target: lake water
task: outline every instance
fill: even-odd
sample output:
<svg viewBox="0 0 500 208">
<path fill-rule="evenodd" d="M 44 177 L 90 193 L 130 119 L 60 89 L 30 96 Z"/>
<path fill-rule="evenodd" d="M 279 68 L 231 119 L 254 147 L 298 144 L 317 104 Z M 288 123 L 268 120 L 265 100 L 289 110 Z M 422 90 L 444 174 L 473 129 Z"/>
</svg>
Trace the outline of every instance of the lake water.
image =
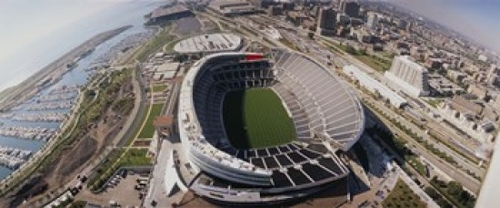
<svg viewBox="0 0 500 208">
<path fill-rule="evenodd" d="M 85 84 L 89 75 L 89 72 L 84 71 L 94 60 L 103 54 L 109 52 L 109 48 L 115 45 L 127 36 L 147 30 L 142 26 L 145 21 L 143 16 L 159 6 L 167 3 L 167 1 L 121 1 L 117 2 L 113 2 L 113 6 L 105 8 L 90 17 L 79 20 L 74 23 L 60 30 L 58 33 L 48 37 L 39 43 L 34 43 L 34 50 L 26 55 L 31 56 L 37 61 L 30 63 L 37 66 L 29 66 L 34 69 L 28 73 L 32 74 L 65 53 L 98 33 L 126 25 L 132 25 L 135 26 L 96 47 L 93 53 L 82 59 L 78 62 L 78 66 L 68 73 L 57 83 L 41 92 L 42 95 L 47 93 L 53 89 L 65 85 L 69 86 Z M 9 137 L 0 136 L 0 145 L 5 146 L 34 151 L 38 151 L 44 144 L 44 142 L 25 140 Z M 57 128 L 61 125 L 57 122 L 20 122 L 7 119 L 0 119 L 5 127 L 15 126 Z M 9 175 L 12 171 L 4 167 L 0 167 L 0 180 Z M 29 112 L 24 110 L 14 111 L 18 113 L 62 112 L 69 112 L 69 109 L 61 110 Z M 46 48 L 43 50 L 35 50 L 39 48 Z M 37 4 L 37 1 L 31 3 Z M 66 18 L 62 16 L 58 18 Z"/>
</svg>

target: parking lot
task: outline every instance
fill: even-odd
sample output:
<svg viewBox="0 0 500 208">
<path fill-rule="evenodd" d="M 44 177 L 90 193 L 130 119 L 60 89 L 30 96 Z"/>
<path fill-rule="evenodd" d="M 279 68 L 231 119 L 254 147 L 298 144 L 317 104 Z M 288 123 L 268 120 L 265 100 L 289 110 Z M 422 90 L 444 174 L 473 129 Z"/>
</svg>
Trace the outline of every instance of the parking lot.
<svg viewBox="0 0 500 208">
<path fill-rule="evenodd" d="M 143 196 L 144 198 L 145 189 L 147 185 L 148 181 L 148 175 L 135 173 L 128 170 L 126 174 L 118 174 L 114 176 L 106 186 L 106 188 L 101 194 L 95 195 L 86 193 L 82 193 L 79 197 L 84 197 L 89 204 L 110 206 L 108 205 L 118 205 L 122 207 L 140 207 Z"/>
</svg>

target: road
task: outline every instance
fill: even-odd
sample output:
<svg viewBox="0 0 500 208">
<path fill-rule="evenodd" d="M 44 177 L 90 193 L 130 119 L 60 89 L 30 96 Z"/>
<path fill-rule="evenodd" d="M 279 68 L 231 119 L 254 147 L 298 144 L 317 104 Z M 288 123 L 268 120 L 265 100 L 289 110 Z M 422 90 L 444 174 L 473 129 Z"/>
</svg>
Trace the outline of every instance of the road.
<svg viewBox="0 0 500 208">
<path fill-rule="evenodd" d="M 134 81 L 132 82 L 134 87 L 134 94 L 139 97 L 136 97 L 134 106 L 140 106 L 136 109 L 134 108 L 131 115 L 135 115 L 133 120 L 129 121 L 124 125 L 126 130 L 120 140 L 114 143 L 117 147 L 121 147 L 125 146 L 127 142 L 133 135 L 132 135 L 141 123 L 141 119 L 136 118 L 142 118 L 146 112 L 146 101 L 147 99 L 145 91 L 145 86 L 143 78 L 141 74 L 142 69 L 138 65 L 138 69 L 134 70 L 135 74 L 134 75 Z"/>
<path fill-rule="evenodd" d="M 365 100 L 370 100 L 370 103 L 374 104 L 379 110 L 383 111 L 384 114 L 388 115 L 392 118 L 397 119 L 395 120 L 408 128 L 417 135 L 421 137 L 430 144 L 438 149 L 442 152 L 451 157 L 458 163 L 458 165 L 470 171 L 479 176 L 483 176 L 485 173 L 484 169 L 481 169 L 478 165 L 471 162 L 467 159 L 464 158 L 453 150 L 442 144 L 437 142 L 433 139 L 425 132 L 415 125 L 396 113 L 389 109 L 383 104 L 379 102 L 375 102 L 368 96 L 361 95 L 358 91 L 358 97 L 364 96 Z M 416 142 L 414 139 L 411 140 Z M 472 179 L 476 181 L 476 179 Z"/>
<path fill-rule="evenodd" d="M 391 121 L 388 120 L 383 116 L 379 114 L 375 111 L 373 111 L 377 116 L 377 118 L 384 122 L 391 131 L 408 142 L 415 152 L 434 165 L 439 169 L 448 175 L 452 178 L 460 183 L 467 189 L 474 193 L 478 194 L 480 187 L 480 183 L 476 180 L 467 174 L 450 165 L 439 158 L 433 154 L 423 146 L 417 142 L 397 127 L 393 126 Z"/>
</svg>

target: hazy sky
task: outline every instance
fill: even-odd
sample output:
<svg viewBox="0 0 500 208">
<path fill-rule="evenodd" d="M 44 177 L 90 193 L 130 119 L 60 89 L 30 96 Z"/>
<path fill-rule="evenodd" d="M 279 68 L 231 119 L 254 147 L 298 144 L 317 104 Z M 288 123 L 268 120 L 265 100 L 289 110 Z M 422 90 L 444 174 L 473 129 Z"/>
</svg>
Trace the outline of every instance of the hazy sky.
<svg viewBox="0 0 500 208">
<path fill-rule="evenodd" d="M 393 2 L 416 12 L 422 15 L 452 28 L 463 34 L 473 38 L 483 44 L 491 47 L 497 51 L 500 51 L 500 0 L 390 0 Z"/>
<path fill-rule="evenodd" d="M 50 57 L 52 49 L 59 47 L 52 41 L 47 40 L 48 36 L 61 35 L 67 31 L 62 31 L 63 29 L 108 7 L 110 4 L 94 4 L 92 0 L 0 0 L 0 89 L 15 84 L 26 78 L 27 76 L 44 67 L 37 64 Z"/>
<path fill-rule="evenodd" d="M 154 5 L 161 0 L 0 0 L 0 90 L 18 83 L 42 68 L 82 42 L 100 32 L 135 22 L 143 23 L 143 15 L 152 10 Z"/>
<path fill-rule="evenodd" d="M 0 0 L 0 89 L 18 83 L 37 70 L 43 68 L 47 59 L 54 59 L 52 51 L 65 51 L 70 50 L 61 45 L 55 44 L 55 39 L 50 42 L 48 38 L 64 40 L 71 32 L 76 33 L 78 31 L 68 31 L 68 28 L 105 10 L 113 9 L 117 2 L 142 1 L 145 0 Z M 473 37 L 485 45 L 489 45 L 500 51 L 500 0 L 389 0 L 413 10 L 421 14 L 453 28 L 469 36 Z"/>
</svg>

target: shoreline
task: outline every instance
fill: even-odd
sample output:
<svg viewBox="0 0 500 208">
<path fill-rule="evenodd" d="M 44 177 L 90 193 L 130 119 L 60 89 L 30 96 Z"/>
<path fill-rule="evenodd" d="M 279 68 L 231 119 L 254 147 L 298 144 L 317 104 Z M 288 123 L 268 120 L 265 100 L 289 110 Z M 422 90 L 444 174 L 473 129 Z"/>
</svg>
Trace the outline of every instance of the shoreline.
<svg viewBox="0 0 500 208">
<path fill-rule="evenodd" d="M 1 92 L 5 96 L 11 96 L 7 99 L 7 102 L 0 103 L 0 112 L 7 112 L 12 108 L 25 102 L 40 92 L 58 82 L 65 73 L 58 73 L 62 70 L 64 70 L 67 63 L 85 55 L 89 50 L 93 49 L 108 40 L 127 30 L 134 26 L 128 25 L 99 33 L 82 43 L 40 70 L 16 86 L 9 88 Z M 37 151 L 32 153 L 31 157 L 4 178 L 0 179 L 0 186 L 10 182 L 20 173 L 32 168 L 32 165 L 44 157 L 47 153 L 47 151 L 52 149 L 54 144 L 57 144 L 64 132 L 69 126 L 72 123 L 82 101 L 82 94 L 78 93 L 72 106 L 68 118 L 63 120 L 59 127 L 59 131 L 49 137 L 48 141 Z M 55 82 L 51 83 L 47 86 L 42 88 L 38 87 L 38 83 L 54 75 L 52 74 L 57 74 L 61 77 L 55 77 Z M 84 85 L 86 86 L 94 81 L 88 80 Z M 11 92 L 4 92 L 8 90 L 11 90 Z M 5 95 L 7 93 L 10 95 Z"/>
<path fill-rule="evenodd" d="M 41 69 L 18 84 L 12 87 L 10 87 L 0 92 L 0 94 L 3 98 L 0 102 L 0 112 L 4 111 L 4 112 L 24 102 L 44 89 L 49 86 L 39 87 L 38 85 L 46 79 L 51 78 L 55 81 L 48 86 L 55 84 L 65 73 L 72 69 L 66 69 L 67 64 L 80 57 L 90 50 L 134 26 L 131 25 L 127 25 L 121 27 L 102 32 L 96 35 L 82 43 Z M 55 77 L 51 77 L 52 75 L 56 75 Z"/>
</svg>

